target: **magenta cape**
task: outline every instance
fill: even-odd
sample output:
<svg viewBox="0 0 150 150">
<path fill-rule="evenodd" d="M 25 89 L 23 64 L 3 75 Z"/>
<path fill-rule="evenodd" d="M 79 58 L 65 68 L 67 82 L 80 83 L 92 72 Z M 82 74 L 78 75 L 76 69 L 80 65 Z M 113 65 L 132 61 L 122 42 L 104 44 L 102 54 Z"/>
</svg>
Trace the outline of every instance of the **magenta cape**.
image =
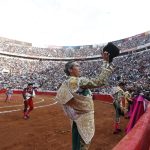
<svg viewBox="0 0 150 150">
<path fill-rule="evenodd" d="M 130 115 L 130 119 L 127 126 L 125 130 L 127 134 L 131 129 L 132 129 L 138 120 L 144 113 L 144 98 L 140 95 L 134 98 L 136 99 L 133 99 L 133 104 L 129 113 Z"/>
</svg>

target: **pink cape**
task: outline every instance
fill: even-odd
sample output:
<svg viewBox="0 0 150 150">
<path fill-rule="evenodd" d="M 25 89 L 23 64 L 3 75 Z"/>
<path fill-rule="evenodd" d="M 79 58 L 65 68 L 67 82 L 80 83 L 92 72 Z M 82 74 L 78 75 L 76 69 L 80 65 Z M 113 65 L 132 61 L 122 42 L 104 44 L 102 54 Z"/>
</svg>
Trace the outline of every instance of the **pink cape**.
<svg viewBox="0 0 150 150">
<path fill-rule="evenodd" d="M 129 113 L 130 117 L 130 119 L 127 126 L 125 130 L 127 134 L 131 129 L 132 129 L 138 120 L 144 113 L 145 111 L 144 110 L 144 106 L 143 101 L 144 103 L 144 98 L 140 95 L 134 98 L 136 99 L 133 99 L 133 103 L 131 109 Z"/>
</svg>

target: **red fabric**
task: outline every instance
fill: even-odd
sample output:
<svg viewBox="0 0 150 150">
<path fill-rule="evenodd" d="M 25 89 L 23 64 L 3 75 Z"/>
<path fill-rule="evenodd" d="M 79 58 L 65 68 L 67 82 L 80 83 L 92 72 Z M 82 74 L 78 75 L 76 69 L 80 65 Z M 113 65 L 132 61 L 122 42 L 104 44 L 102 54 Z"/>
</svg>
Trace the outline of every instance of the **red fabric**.
<svg viewBox="0 0 150 150">
<path fill-rule="evenodd" d="M 28 104 L 29 108 L 28 113 L 33 110 L 33 100 L 31 98 L 28 100 Z"/>
<path fill-rule="evenodd" d="M 28 99 L 30 100 L 24 101 L 25 110 L 24 108 L 24 115 L 28 115 L 30 112 L 31 111 L 32 111 L 34 107 L 33 106 L 33 102 L 32 98 Z M 29 107 L 29 110 L 27 112 L 27 108 Z"/>
<path fill-rule="evenodd" d="M 115 123 L 115 129 L 119 129 L 119 123 Z"/>
<path fill-rule="evenodd" d="M 143 103 L 144 99 L 142 96 L 138 96 L 135 102 L 136 102 L 134 106 L 133 113 L 132 111 L 131 117 L 128 124 L 126 129 L 126 133 L 128 133 L 134 126 L 139 119 L 144 113 L 144 107 Z"/>
</svg>

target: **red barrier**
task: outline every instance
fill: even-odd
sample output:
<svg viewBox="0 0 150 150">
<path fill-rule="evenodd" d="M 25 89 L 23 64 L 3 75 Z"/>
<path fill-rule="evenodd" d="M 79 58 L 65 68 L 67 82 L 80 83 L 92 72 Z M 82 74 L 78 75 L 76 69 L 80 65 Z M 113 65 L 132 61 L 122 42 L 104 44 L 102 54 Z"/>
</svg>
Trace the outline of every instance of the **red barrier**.
<svg viewBox="0 0 150 150">
<path fill-rule="evenodd" d="M 6 92 L 6 89 L 1 89 L 0 91 L 0 95 L 1 94 Z"/>
<path fill-rule="evenodd" d="M 111 95 L 107 95 L 94 93 L 93 95 L 93 99 L 96 100 L 100 100 L 106 102 L 112 103 L 112 99 Z M 37 91 L 36 92 L 37 95 L 43 95 L 41 94 L 46 95 L 56 96 L 56 91 L 45 92 Z M 14 90 L 14 92 L 13 90 L 14 94 L 22 94 L 22 90 Z M 0 94 L 3 93 L 7 92 L 6 91 L 5 89 L 1 90 L 0 89 Z"/>
<path fill-rule="evenodd" d="M 149 150 L 150 146 L 150 105 L 149 103 L 147 110 L 141 117 L 135 125 L 133 129 L 112 149 L 115 150 Z"/>
<path fill-rule="evenodd" d="M 100 100 L 106 102 L 112 103 L 112 99 L 111 95 L 107 95 L 99 94 L 94 93 L 93 95 L 93 99 L 96 100 Z"/>
<path fill-rule="evenodd" d="M 41 92 L 37 91 L 36 94 L 39 95 L 45 95 L 56 96 L 56 92 L 55 91 L 47 92 Z"/>
<path fill-rule="evenodd" d="M 55 96 L 56 94 L 56 92 L 54 91 L 48 92 L 44 92 L 36 91 L 36 94 L 39 95 L 48 95 Z M 14 94 L 22 94 L 22 90 L 14 90 L 14 92 L 13 90 Z"/>
</svg>

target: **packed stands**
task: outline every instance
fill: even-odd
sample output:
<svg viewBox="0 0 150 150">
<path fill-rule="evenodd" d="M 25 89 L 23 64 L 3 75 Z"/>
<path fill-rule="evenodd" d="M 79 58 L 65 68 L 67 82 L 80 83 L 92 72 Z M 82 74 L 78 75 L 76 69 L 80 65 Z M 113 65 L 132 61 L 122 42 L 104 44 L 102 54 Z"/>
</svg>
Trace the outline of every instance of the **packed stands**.
<svg viewBox="0 0 150 150">
<path fill-rule="evenodd" d="M 89 45 L 85 46 L 73 47 L 75 48 L 66 47 L 62 49 L 50 48 L 52 49 L 38 48 L 32 47 L 32 44 L 24 42 L 20 42 L 13 40 L 9 40 L 5 38 L 2 40 L 0 40 L 0 65 L 1 63 L 0 70 L 1 75 L 0 78 L 1 86 L 11 86 L 16 89 L 21 89 L 28 82 L 33 82 L 38 86 L 40 90 L 48 90 L 53 91 L 57 89 L 62 81 L 66 78 L 65 74 L 63 70 L 65 62 L 65 58 L 75 59 L 80 57 L 82 61 L 78 61 L 81 65 L 82 74 L 83 76 L 94 77 L 100 72 L 102 62 L 100 58 L 95 56 L 100 56 L 101 51 L 103 46 L 100 47 L 92 46 L 96 48 L 93 48 Z M 135 36 L 114 42 L 118 46 L 120 46 L 121 51 L 123 55 L 120 56 L 114 59 L 114 63 L 116 67 L 115 71 L 111 77 L 109 82 L 111 86 L 103 88 L 94 90 L 95 92 L 106 93 L 111 93 L 111 87 L 116 85 L 118 80 L 122 80 L 126 81 L 130 85 L 136 85 L 141 86 L 144 88 L 149 88 L 150 72 L 150 52 L 149 48 L 150 40 L 150 36 L 149 31 Z M 137 52 L 136 51 L 140 44 L 145 45 L 144 50 Z M 51 58 L 60 58 L 60 56 L 64 57 L 64 61 L 54 60 Z M 130 50 L 132 48 L 137 48 L 132 51 L 128 51 L 123 54 L 123 50 L 128 49 Z M 28 58 L 32 56 L 37 59 Z M 9 70 L 5 73 L 4 75 L 4 70 Z M 44 59 L 46 55 L 48 59 Z M 25 58 L 20 57 L 25 55 Z M 93 60 L 87 60 L 88 58 Z M 83 61 L 81 56 L 83 56 Z M 40 57 L 43 56 L 43 59 Z M 14 57 L 14 55 L 18 57 Z"/>
</svg>

